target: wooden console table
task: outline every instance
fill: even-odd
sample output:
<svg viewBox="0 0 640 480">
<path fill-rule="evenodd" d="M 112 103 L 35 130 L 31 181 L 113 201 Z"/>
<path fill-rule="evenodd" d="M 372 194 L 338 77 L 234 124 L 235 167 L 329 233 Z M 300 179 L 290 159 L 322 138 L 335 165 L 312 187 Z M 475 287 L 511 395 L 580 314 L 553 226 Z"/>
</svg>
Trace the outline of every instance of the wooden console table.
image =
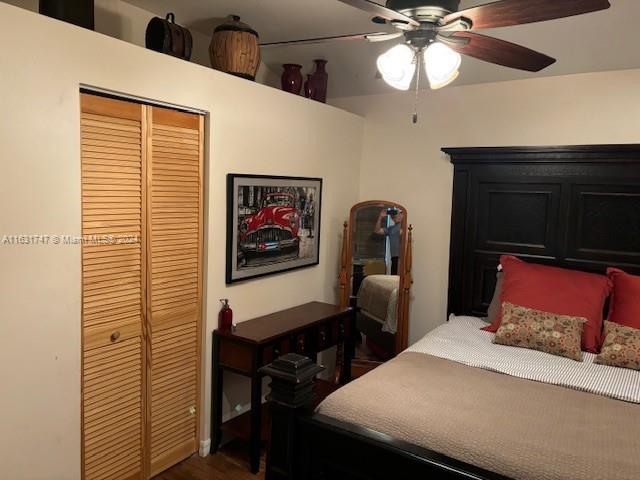
<svg viewBox="0 0 640 480">
<path fill-rule="evenodd" d="M 306 304 L 239 323 L 234 331 L 213 331 L 212 390 L 211 453 L 215 453 L 219 448 L 224 427 L 222 420 L 223 371 L 228 370 L 251 378 L 251 410 L 248 414 L 249 428 L 249 451 L 251 472 L 255 473 L 259 471 L 262 430 L 262 375 L 258 370 L 280 356 L 290 352 L 299 353 L 316 360 L 318 352 L 335 346 L 342 365 L 338 380 L 342 385 L 351 379 L 351 361 L 354 346 L 353 337 L 355 330 L 355 317 L 352 309 L 319 302 L 312 302 Z M 237 418 L 228 422 L 238 424 Z"/>
</svg>

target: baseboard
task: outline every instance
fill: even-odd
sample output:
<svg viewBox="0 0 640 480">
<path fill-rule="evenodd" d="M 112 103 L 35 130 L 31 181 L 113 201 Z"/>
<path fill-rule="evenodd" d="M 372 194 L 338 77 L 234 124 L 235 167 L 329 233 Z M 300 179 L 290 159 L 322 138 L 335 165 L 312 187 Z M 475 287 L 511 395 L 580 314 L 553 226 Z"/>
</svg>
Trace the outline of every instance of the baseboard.
<svg viewBox="0 0 640 480">
<path fill-rule="evenodd" d="M 211 444 L 211 440 L 212 439 L 208 438 L 207 439 L 200 441 L 199 452 L 200 457 L 205 457 L 209 455 L 210 451 Z"/>
</svg>

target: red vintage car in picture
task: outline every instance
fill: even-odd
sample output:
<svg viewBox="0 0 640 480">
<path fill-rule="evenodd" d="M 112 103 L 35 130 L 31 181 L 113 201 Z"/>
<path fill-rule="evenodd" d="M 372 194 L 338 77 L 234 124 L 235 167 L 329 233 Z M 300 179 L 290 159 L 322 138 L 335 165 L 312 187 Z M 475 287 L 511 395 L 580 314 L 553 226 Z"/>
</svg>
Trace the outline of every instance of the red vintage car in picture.
<svg viewBox="0 0 640 480">
<path fill-rule="evenodd" d="M 259 211 L 242 219 L 239 226 L 239 259 L 243 265 L 258 264 L 263 260 L 273 262 L 275 257 L 281 255 L 287 259 L 298 256 L 300 245 L 299 233 L 300 229 L 300 213 L 295 205 L 295 199 L 292 194 L 283 192 L 274 192 L 266 194 Z"/>
</svg>

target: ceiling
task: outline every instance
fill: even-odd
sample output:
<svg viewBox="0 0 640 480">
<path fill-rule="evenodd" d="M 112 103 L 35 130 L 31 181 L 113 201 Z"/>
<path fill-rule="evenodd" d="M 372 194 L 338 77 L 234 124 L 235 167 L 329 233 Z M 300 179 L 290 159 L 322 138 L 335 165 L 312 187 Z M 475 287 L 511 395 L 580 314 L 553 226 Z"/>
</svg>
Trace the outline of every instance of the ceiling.
<svg viewBox="0 0 640 480">
<path fill-rule="evenodd" d="M 489 64 L 465 56 L 459 77 L 454 84 L 459 85 L 578 73 L 640 68 L 640 31 L 637 22 L 640 17 L 640 0 L 611 0 L 612 8 L 606 11 L 547 22 L 485 31 L 481 32 L 529 47 L 557 58 L 558 62 L 542 72 L 529 73 Z M 210 35 L 217 24 L 228 14 L 237 14 L 259 32 L 261 42 L 270 42 L 345 34 L 381 31 L 381 27 L 370 22 L 366 13 L 334 0 L 125 0 L 130 3 L 160 15 L 170 11 L 174 11 L 180 23 L 192 29 Z M 263 61 L 275 72 L 280 72 L 282 63 L 300 63 L 310 72 L 313 58 L 325 58 L 329 62 L 327 67 L 330 76 L 329 97 L 340 97 L 384 93 L 392 91 L 382 80 L 376 79 L 375 60 L 379 54 L 399 42 L 399 40 L 374 45 L 364 41 L 335 42 L 328 44 L 263 48 Z M 474 6 L 492 1 L 463 0 L 461 7 Z M 388 27 L 382 26 L 382 30 L 394 31 Z"/>
</svg>

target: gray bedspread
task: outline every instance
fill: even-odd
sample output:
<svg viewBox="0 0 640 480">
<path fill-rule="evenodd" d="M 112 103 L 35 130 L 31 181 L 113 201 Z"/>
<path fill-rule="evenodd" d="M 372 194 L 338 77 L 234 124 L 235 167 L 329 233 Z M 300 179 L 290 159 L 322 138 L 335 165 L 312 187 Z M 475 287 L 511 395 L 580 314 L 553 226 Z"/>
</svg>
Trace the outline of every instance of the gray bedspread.
<svg viewBox="0 0 640 480">
<path fill-rule="evenodd" d="M 399 276 L 395 275 L 368 275 L 363 281 L 358 292 L 357 303 L 358 307 L 368 316 L 382 324 L 382 331 L 395 334 L 397 330 L 397 301 L 399 282 Z"/>
<path fill-rule="evenodd" d="M 318 408 L 319 413 L 346 422 L 363 426 L 438 452 L 448 456 L 515 479 L 530 480 L 640 480 L 640 405 L 480 369 L 422 353 L 406 352 L 330 395 Z"/>
</svg>

